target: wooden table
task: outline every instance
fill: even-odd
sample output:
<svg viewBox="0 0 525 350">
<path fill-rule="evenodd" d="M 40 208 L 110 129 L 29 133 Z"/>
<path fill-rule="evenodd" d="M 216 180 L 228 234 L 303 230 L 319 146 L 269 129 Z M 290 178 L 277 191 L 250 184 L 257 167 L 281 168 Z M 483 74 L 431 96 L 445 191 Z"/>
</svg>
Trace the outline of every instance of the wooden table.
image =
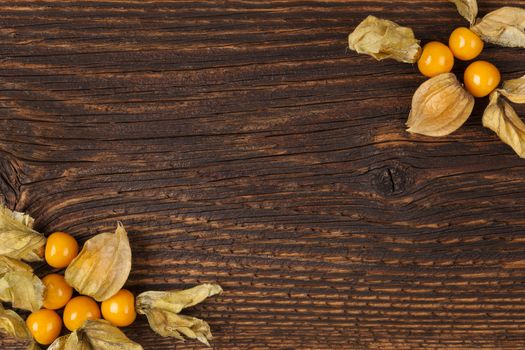
<svg viewBox="0 0 525 350">
<path fill-rule="evenodd" d="M 113 229 L 118 219 L 128 228 L 134 254 L 129 286 L 133 291 L 182 288 L 205 282 L 219 282 L 226 292 L 189 311 L 209 321 L 215 336 L 214 349 L 524 349 L 525 343 L 525 162 L 480 123 L 486 100 L 478 100 L 473 116 L 459 132 L 438 139 L 407 134 L 404 127 L 413 92 L 424 80 L 415 66 L 356 55 L 347 49 L 346 35 L 368 14 L 378 15 L 412 27 L 420 40 L 446 40 L 453 28 L 467 24 L 448 1 L 290 1 L 205 1 L 49 1 L 11 0 L 0 3 L 0 198 L 10 207 L 32 213 L 41 232 L 65 230 L 83 241 L 95 234 Z M 496 62 L 506 80 L 525 74 L 524 50 L 488 46 L 481 57 Z M 150 350 L 202 348 L 192 340 L 181 345 L 153 334 L 142 317 L 126 333 Z M 524 0 L 480 0 L 481 15 L 504 5 L 525 6 Z M 19 344 L 1 340 L 2 349 L 26 349 Z M 466 65 L 460 62 L 455 69 L 460 75 Z"/>
</svg>

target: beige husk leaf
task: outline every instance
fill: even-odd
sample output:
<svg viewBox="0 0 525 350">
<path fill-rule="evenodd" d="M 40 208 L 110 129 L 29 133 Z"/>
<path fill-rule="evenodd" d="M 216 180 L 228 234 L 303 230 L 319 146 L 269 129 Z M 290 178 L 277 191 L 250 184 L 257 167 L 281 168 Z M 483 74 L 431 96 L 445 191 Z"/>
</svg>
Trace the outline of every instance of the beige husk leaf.
<svg viewBox="0 0 525 350">
<path fill-rule="evenodd" d="M 33 271 L 32 267 L 25 263 L 19 260 L 2 255 L 0 255 L 0 276 L 2 276 L 7 273 L 9 272 L 16 271 L 24 271 L 33 272 Z"/>
<path fill-rule="evenodd" d="M 406 124 L 409 132 L 435 137 L 448 135 L 456 130 L 463 125 L 470 115 L 474 106 L 474 97 L 467 92 L 460 84 L 454 74 L 450 73 L 445 73 L 434 77 L 424 82 L 416 91 L 412 100 L 412 107 Z"/>
<path fill-rule="evenodd" d="M 19 340 L 28 340 L 32 339 L 32 336 L 24 321 L 15 311 L 4 308 L 0 302 L 0 332 L 4 334 Z"/>
<path fill-rule="evenodd" d="M 44 290 L 44 286 L 38 277 L 34 275 L 30 266 L 18 260 L 5 256 L 0 256 L 0 301 L 7 302 L 11 302 L 13 306 L 19 308 L 31 311 L 36 311 L 42 306 Z"/>
<path fill-rule="evenodd" d="M 400 26 L 394 22 L 378 18 L 370 15 L 358 25 L 348 38 L 349 48 L 359 53 L 370 55 L 378 60 L 390 58 L 394 59 L 400 62 L 410 63 L 414 63 L 418 60 L 421 50 L 420 41 L 416 39 L 411 28 Z"/>
<path fill-rule="evenodd" d="M 40 348 L 34 342 L 31 333 L 27 327 L 25 322 L 15 311 L 6 309 L 5 310 L 0 302 L 0 334 L 10 337 L 20 341 L 30 341 L 27 350 L 36 350 Z"/>
<path fill-rule="evenodd" d="M 74 332 L 56 339 L 48 348 L 47 350 L 94 350 L 84 337 L 80 336 L 80 338 L 76 331 Z"/>
<path fill-rule="evenodd" d="M 108 322 L 103 320 L 87 320 L 77 333 L 79 334 L 79 338 L 85 338 L 91 346 L 93 350 L 142 350 L 142 346 L 132 341 L 119 329 Z"/>
<path fill-rule="evenodd" d="M 34 220 L 28 215 L 19 212 L 15 212 L 0 204 L 0 255 L 5 255 L 17 259 L 21 259 L 27 261 L 43 261 L 44 247 L 46 240 L 45 236 L 34 230 L 33 225 Z"/>
<path fill-rule="evenodd" d="M 525 9 L 516 7 L 503 7 L 489 13 L 470 28 L 480 36 L 483 40 L 495 44 L 510 47 L 520 47 L 525 48 Z"/>
<path fill-rule="evenodd" d="M 49 346 L 47 350 L 72 350 L 77 349 L 77 346 L 73 346 L 71 341 L 69 341 L 69 346 L 68 344 L 68 340 L 72 339 L 71 335 L 75 333 L 72 333 L 58 338 Z M 79 347 L 84 350 L 91 350 L 90 348 L 82 347 L 83 346 Z M 77 345 L 79 344 L 74 344 Z"/>
<path fill-rule="evenodd" d="M 522 158 L 525 158 L 525 124 L 519 117 L 511 105 L 501 97 L 498 91 L 493 91 L 490 96 L 490 101 L 483 115 L 482 120 L 483 126 L 490 129 L 496 133 L 502 141 L 512 147 L 517 154 Z"/>
<path fill-rule="evenodd" d="M 475 23 L 478 12 L 478 7 L 477 0 L 449 0 L 449 2 L 451 2 L 455 4 L 459 13 L 462 16 L 469 21 L 470 25 Z"/>
<path fill-rule="evenodd" d="M 82 327 L 70 334 L 57 339 L 51 344 L 48 350 L 143 350 L 142 346 L 132 341 L 121 331 L 117 327 L 113 326 L 108 322 L 103 320 L 89 320 L 84 323 Z"/>
<path fill-rule="evenodd" d="M 210 327 L 205 321 L 197 318 L 178 314 L 182 309 L 193 306 L 200 303 L 208 297 L 221 293 L 223 288 L 216 284 L 203 284 L 192 288 L 184 290 L 166 291 L 151 291 L 145 292 L 137 296 L 136 303 L 137 313 L 147 315 L 150 326 L 155 332 L 164 337 L 173 337 L 184 341 L 183 335 L 191 339 L 196 339 L 209 346 L 209 342 L 212 338 Z"/>
<path fill-rule="evenodd" d="M 119 291 L 125 283 L 129 275 L 131 268 L 131 250 L 127 234 L 121 223 L 118 223 L 115 233 L 102 233 L 88 240 L 79 254 L 71 263 L 68 267 L 65 273 L 65 280 L 81 294 L 90 296 L 99 301 L 104 301 Z"/>
<path fill-rule="evenodd" d="M 505 81 L 502 88 L 498 90 L 499 92 L 511 101 L 515 103 L 525 103 L 525 74 L 523 77 L 511 80 Z"/>
<path fill-rule="evenodd" d="M 21 262 L 16 263 L 11 259 L 4 257 L 0 257 L 0 271 L 5 271 L 0 274 L 0 301 L 11 303 L 13 307 L 31 311 L 39 310 L 42 306 L 43 302 L 45 286 L 37 276 L 32 273 L 31 267 Z"/>
</svg>

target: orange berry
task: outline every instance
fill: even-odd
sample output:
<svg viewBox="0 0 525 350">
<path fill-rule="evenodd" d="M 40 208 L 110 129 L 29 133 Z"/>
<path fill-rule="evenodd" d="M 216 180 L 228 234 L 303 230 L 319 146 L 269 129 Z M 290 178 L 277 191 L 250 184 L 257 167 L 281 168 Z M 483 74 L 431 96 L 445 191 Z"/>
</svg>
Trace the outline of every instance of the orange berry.
<svg viewBox="0 0 525 350">
<path fill-rule="evenodd" d="M 482 51 L 484 47 L 484 43 L 479 36 L 469 29 L 465 27 L 459 27 L 452 32 L 449 38 L 449 46 L 451 50 L 455 57 L 461 60 L 466 61 L 471 60 L 477 57 Z"/>
<path fill-rule="evenodd" d="M 48 309 L 52 309 L 55 310 L 64 307 L 71 298 L 73 293 L 73 288 L 67 284 L 63 275 L 57 274 L 50 274 L 41 279 L 46 288 L 45 290 L 43 306 Z"/>
<path fill-rule="evenodd" d="M 101 317 L 100 310 L 98 305 L 92 298 L 85 296 L 77 296 L 69 301 L 65 307 L 63 315 L 64 323 L 67 329 L 74 331 L 82 326 L 85 321 L 89 319 L 90 320 L 98 319 Z"/>
<path fill-rule="evenodd" d="M 426 44 L 418 61 L 418 68 L 422 74 L 428 77 L 433 77 L 440 74 L 449 72 L 452 70 L 454 63 L 454 57 L 450 49 L 445 45 L 439 42 L 434 41 Z"/>
<path fill-rule="evenodd" d="M 30 314 L 26 320 L 26 324 L 35 341 L 43 345 L 50 345 L 59 335 L 62 328 L 62 321 L 59 315 L 55 311 L 46 309 L 41 309 Z"/>
<path fill-rule="evenodd" d="M 131 292 L 125 289 L 122 289 L 109 299 L 102 302 L 101 307 L 102 314 L 104 318 L 115 326 L 124 327 L 133 323 L 136 317 L 134 296 Z"/>
<path fill-rule="evenodd" d="M 45 250 L 45 258 L 48 264 L 53 267 L 58 268 L 63 268 L 67 267 L 72 260 L 78 255 L 79 246 L 75 239 L 70 235 L 66 233 L 60 232 L 55 232 L 48 237 Z"/>
<path fill-rule="evenodd" d="M 492 64 L 485 61 L 477 61 L 470 64 L 466 69 L 464 73 L 464 83 L 467 90 L 475 97 L 484 97 L 488 95 L 499 85 L 501 78 L 499 70 Z"/>
</svg>

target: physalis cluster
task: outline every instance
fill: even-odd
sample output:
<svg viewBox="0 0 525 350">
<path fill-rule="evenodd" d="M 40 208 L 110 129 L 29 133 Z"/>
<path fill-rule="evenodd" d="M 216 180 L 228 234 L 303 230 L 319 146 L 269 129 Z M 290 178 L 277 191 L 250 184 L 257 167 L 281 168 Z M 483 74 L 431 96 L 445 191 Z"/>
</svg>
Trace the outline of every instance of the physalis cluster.
<svg viewBox="0 0 525 350">
<path fill-rule="evenodd" d="M 489 62 L 481 60 L 472 62 L 465 70 L 462 85 L 451 71 L 455 60 L 472 61 L 482 52 L 485 42 L 508 47 L 525 48 L 525 9 L 516 7 L 503 7 L 488 14 L 481 19 L 477 19 L 478 7 L 476 0 L 448 0 L 455 3 L 460 14 L 470 22 L 470 28 L 462 27 L 456 29 L 451 33 L 448 45 L 434 41 L 427 43 L 422 49 L 411 28 L 401 26 L 391 21 L 370 16 L 360 23 L 349 36 L 349 48 L 359 53 L 367 54 L 379 60 L 390 58 L 406 63 L 416 63 L 421 73 L 430 78 L 419 87 L 413 96 L 411 109 L 407 122 L 408 132 L 436 137 L 448 135 L 461 127 L 472 113 L 476 97 L 483 97 L 490 95 L 488 105 L 483 115 L 482 122 L 484 126 L 492 130 L 521 157 L 525 159 L 525 125 L 509 102 L 525 103 L 525 77 L 506 81 L 500 86 L 501 78 L 500 73 L 496 66 Z"/>
<path fill-rule="evenodd" d="M 0 204 L 0 301 L 10 303 L 13 308 L 26 310 L 32 312 L 25 321 L 16 311 L 7 309 L 0 303 L 0 331 L 11 337 L 30 343 L 28 349 L 40 349 L 40 345 L 49 345 L 49 350 L 140 350 L 142 346 L 130 340 L 119 328 L 128 326 L 134 322 L 137 313 L 146 316 L 152 329 L 162 336 L 183 340 L 183 336 L 200 341 L 208 345 L 212 337 L 209 325 L 201 319 L 179 314 L 183 309 L 197 304 L 209 297 L 223 292 L 218 284 L 203 284 L 186 290 L 150 291 L 139 294 L 136 298 L 129 290 L 123 289 L 131 269 L 131 250 L 127 233 L 122 224 L 118 224 L 115 233 L 101 233 L 86 241 L 80 252 L 77 241 L 68 233 L 56 232 L 47 237 L 33 229 L 33 219 L 28 215 L 10 210 Z M 31 266 L 22 261 L 35 262 L 45 260 L 52 267 L 65 270 L 65 274 L 57 273 L 49 274 L 41 279 L 35 275 Z M 72 332 L 60 337 L 63 326 Z M 63 308 L 61 317 L 57 311 Z M 79 295 L 73 297 L 75 290 Z"/>
</svg>

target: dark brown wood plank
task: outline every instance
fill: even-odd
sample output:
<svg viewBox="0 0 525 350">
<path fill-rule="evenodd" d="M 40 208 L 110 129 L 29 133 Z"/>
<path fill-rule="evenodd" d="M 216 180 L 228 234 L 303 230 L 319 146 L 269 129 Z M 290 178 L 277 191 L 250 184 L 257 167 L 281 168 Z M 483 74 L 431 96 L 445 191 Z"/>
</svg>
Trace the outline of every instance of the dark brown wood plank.
<svg viewBox="0 0 525 350">
<path fill-rule="evenodd" d="M 0 198 L 12 208 L 32 213 L 41 231 L 67 230 L 82 241 L 123 221 L 130 232 L 134 255 L 129 288 L 136 292 L 187 287 L 204 282 L 219 282 L 226 292 L 189 311 L 209 321 L 215 336 L 214 349 L 517 349 L 525 348 L 525 163 L 480 124 L 486 100 L 478 100 L 474 115 L 460 131 L 441 139 L 409 135 L 404 129 L 412 94 L 423 79 L 414 66 L 390 61 L 377 62 L 346 50 L 346 35 L 368 14 L 375 14 L 412 27 L 422 41 L 445 40 L 454 27 L 466 24 L 448 1 L 336 1 L 39 1 L 17 0 L 0 2 Z M 488 47 L 481 57 L 495 62 L 506 80 L 525 74 L 523 50 Z M 192 341 L 181 344 L 156 336 L 141 317 L 126 333 L 149 349 L 202 348 Z M 480 0 L 481 15 L 502 6 L 503 1 Z M 24 349 L 23 345 L 0 339 L 2 349 Z M 511 0 L 504 5 L 525 6 L 525 1 Z M 461 74 L 463 63 L 454 69 Z"/>
</svg>

